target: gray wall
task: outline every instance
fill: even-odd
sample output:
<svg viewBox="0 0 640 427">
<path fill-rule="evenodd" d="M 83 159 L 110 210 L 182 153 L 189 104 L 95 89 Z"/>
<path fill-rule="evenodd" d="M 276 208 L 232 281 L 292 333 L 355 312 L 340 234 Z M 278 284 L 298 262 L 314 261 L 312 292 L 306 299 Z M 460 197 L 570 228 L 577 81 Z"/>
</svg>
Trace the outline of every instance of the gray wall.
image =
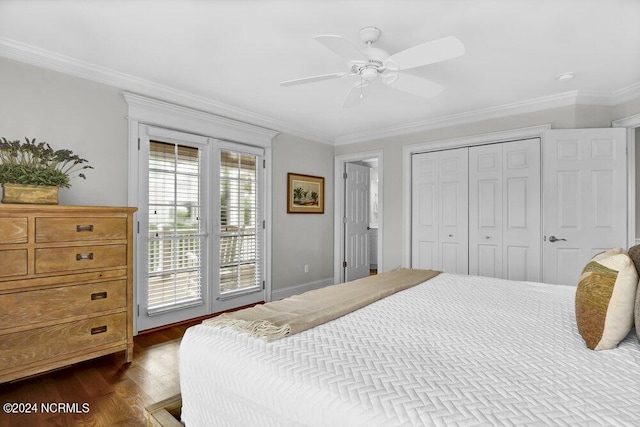
<svg viewBox="0 0 640 427">
<path fill-rule="evenodd" d="M 125 206 L 127 202 L 127 107 L 119 89 L 17 62 L 0 58 L 0 92 L 2 99 L 0 103 L 0 135 L 10 140 L 29 138 L 48 142 L 54 149 L 69 148 L 81 157 L 86 158 L 95 169 L 86 171 L 87 180 L 78 178 L 72 180 L 70 189 L 60 189 L 60 204 Z"/>
<path fill-rule="evenodd" d="M 288 135 L 279 134 L 273 141 L 273 202 L 272 210 L 273 232 L 273 249 L 274 259 L 272 263 L 273 275 L 272 288 L 276 291 L 303 285 L 308 289 L 333 283 L 333 232 L 334 182 L 333 175 L 334 153 L 333 146 L 314 142 Z M 325 187 L 325 205 L 324 214 L 287 214 L 286 207 L 287 172 L 324 177 Z M 309 265 L 309 273 L 304 272 L 304 265 Z M 275 293 L 274 297 L 287 296 Z"/>
<path fill-rule="evenodd" d="M 128 141 L 127 106 L 120 89 L 14 61 L 0 58 L 0 135 L 12 140 L 27 137 L 49 142 L 54 148 L 68 148 L 88 160 L 95 169 L 87 171 L 87 180 L 74 179 L 71 188 L 60 190 L 60 204 L 122 206 L 127 205 L 128 173 Z M 275 291 L 308 283 L 320 282 L 333 277 L 333 147 L 286 135 L 280 135 L 273 141 L 273 227 L 272 284 Z M 286 172 L 296 172 L 325 177 L 325 215 L 286 215 Z M 303 264 L 309 264 L 309 273 L 304 273 Z"/>
<path fill-rule="evenodd" d="M 384 256 L 386 269 L 391 269 L 403 264 L 403 192 L 402 149 L 405 145 L 549 123 L 553 128 L 594 127 L 610 126 L 612 120 L 640 113 L 640 98 L 615 107 L 563 107 L 525 114 L 421 132 L 403 136 L 334 147 L 287 135 L 280 135 L 273 140 L 273 236 L 272 279 L 274 291 L 281 294 L 300 285 L 329 283 L 333 274 L 333 156 L 382 149 L 384 153 Z M 0 58 L 0 135 L 12 139 L 28 137 L 47 141 L 55 147 L 65 147 L 88 159 L 95 169 L 87 172 L 87 180 L 74 179 L 71 189 L 60 191 L 61 204 L 112 205 L 125 205 L 127 200 L 127 107 L 119 89 L 13 61 Z M 296 172 L 325 177 L 325 215 L 286 214 L 286 172 Z M 304 264 L 309 264 L 309 273 L 304 273 Z"/>
<path fill-rule="evenodd" d="M 395 137 L 390 137 L 368 142 L 336 146 L 335 155 L 342 155 L 368 151 L 381 148 L 384 154 L 383 171 L 384 204 L 383 208 L 384 228 L 384 244 L 383 253 L 385 270 L 389 270 L 402 265 L 404 260 L 403 227 L 403 214 L 404 192 L 411 190 L 403 186 L 403 146 L 407 145 L 474 135 L 546 124 L 550 124 L 552 128 L 610 127 L 613 120 L 640 112 L 640 102 L 635 101 L 615 108 L 609 107 L 567 106 L 524 114 L 455 126 L 436 129 Z"/>
</svg>

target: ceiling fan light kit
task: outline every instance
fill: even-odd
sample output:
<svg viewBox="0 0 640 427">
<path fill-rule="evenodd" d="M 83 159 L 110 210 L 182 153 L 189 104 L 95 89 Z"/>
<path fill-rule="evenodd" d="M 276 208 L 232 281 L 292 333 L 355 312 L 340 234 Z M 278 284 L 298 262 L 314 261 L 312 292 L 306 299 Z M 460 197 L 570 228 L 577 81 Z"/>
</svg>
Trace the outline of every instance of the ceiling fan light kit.
<svg viewBox="0 0 640 427">
<path fill-rule="evenodd" d="M 349 108 L 357 106 L 363 98 L 363 89 L 380 76 L 383 84 L 406 93 L 425 98 L 431 98 L 438 95 L 445 87 L 420 77 L 402 73 L 402 71 L 447 60 L 463 55 L 465 51 L 464 45 L 455 37 L 451 36 L 423 43 L 391 55 L 382 49 L 371 46 L 381 37 L 381 30 L 373 25 L 362 28 L 359 32 L 363 47 L 359 48 L 340 36 L 332 35 L 319 35 L 314 38 L 329 49 L 347 61 L 347 72 L 342 72 L 308 77 L 280 82 L 280 86 L 291 86 L 348 77 L 359 76 L 358 81 L 352 86 L 343 103 L 343 108 Z"/>
</svg>

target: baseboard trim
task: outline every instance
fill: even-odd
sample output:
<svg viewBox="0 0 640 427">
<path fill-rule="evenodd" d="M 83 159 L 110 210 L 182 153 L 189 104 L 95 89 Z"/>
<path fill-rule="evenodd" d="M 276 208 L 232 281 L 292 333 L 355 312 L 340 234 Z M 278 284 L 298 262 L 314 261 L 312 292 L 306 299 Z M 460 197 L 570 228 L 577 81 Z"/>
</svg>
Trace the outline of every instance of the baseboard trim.
<svg viewBox="0 0 640 427">
<path fill-rule="evenodd" d="M 276 290 L 272 291 L 271 300 L 274 301 L 286 298 L 291 296 L 300 294 L 311 290 L 323 288 L 323 287 L 334 284 L 334 280 L 332 276 L 331 278 L 324 279 L 299 285 L 283 289 Z"/>
</svg>

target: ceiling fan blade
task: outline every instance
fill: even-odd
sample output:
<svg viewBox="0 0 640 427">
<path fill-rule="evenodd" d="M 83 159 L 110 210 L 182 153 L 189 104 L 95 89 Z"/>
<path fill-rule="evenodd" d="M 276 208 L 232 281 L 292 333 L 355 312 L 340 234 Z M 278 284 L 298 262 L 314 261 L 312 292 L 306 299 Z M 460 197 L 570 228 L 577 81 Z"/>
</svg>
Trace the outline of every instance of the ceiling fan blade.
<svg viewBox="0 0 640 427">
<path fill-rule="evenodd" d="M 320 75 L 303 78 L 296 79 L 285 81 L 279 83 L 280 86 L 291 86 L 310 83 L 321 81 L 328 80 L 338 79 L 346 76 L 351 73 L 345 72 L 340 73 L 336 73 Z"/>
<path fill-rule="evenodd" d="M 438 95 L 444 88 L 442 85 L 416 76 L 402 73 L 398 73 L 396 78 L 390 79 L 388 84 L 384 79 L 383 81 L 391 87 L 407 93 L 425 98 L 432 98 Z"/>
<path fill-rule="evenodd" d="M 360 104 L 363 98 L 362 93 L 362 88 L 366 87 L 370 84 L 367 82 L 362 82 L 358 81 L 355 85 L 354 84 L 347 94 L 344 100 L 343 104 L 343 108 L 351 108 L 355 107 Z"/>
<path fill-rule="evenodd" d="M 366 57 L 360 49 L 347 40 L 340 36 L 332 35 L 319 35 L 315 37 L 315 39 L 329 49 L 347 61 L 355 60 L 368 62 Z"/>
<path fill-rule="evenodd" d="M 443 38 L 420 44 L 402 51 L 390 56 L 386 61 L 385 66 L 391 69 L 398 70 L 404 70 L 434 63 L 454 58 L 465 54 L 465 48 L 459 39 L 453 36 Z"/>
</svg>

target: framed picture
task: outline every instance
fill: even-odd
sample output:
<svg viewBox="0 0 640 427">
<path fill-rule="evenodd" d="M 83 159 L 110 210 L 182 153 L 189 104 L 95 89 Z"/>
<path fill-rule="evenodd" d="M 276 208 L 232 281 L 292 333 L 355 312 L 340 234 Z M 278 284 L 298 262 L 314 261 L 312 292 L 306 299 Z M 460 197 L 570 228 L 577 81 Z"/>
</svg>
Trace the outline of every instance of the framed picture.
<svg viewBox="0 0 640 427">
<path fill-rule="evenodd" d="M 288 173 L 287 196 L 287 213 L 309 213 L 324 214 L 324 178 L 320 177 L 293 173 Z"/>
</svg>

